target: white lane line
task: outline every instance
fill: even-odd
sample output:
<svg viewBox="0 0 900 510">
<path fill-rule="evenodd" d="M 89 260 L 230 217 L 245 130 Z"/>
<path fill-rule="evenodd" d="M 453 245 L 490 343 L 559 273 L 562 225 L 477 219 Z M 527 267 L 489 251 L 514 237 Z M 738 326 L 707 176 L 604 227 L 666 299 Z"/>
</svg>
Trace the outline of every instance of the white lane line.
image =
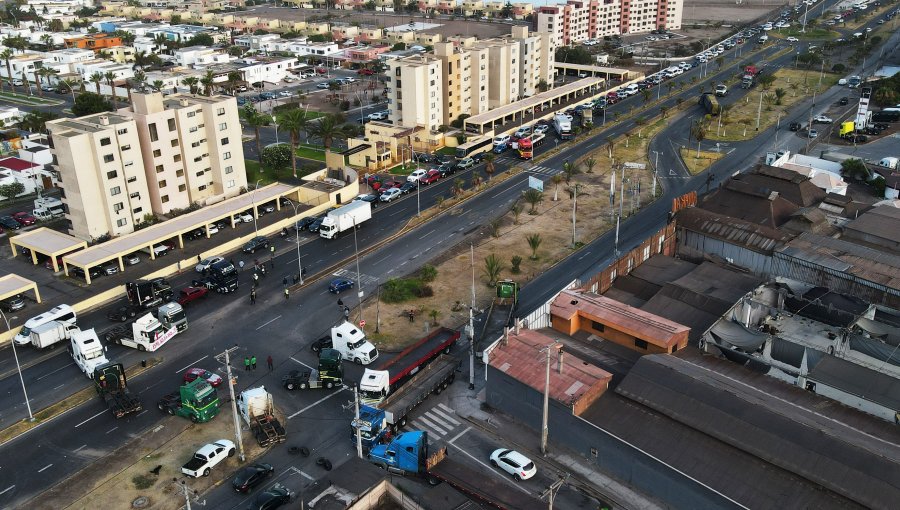
<svg viewBox="0 0 900 510">
<path fill-rule="evenodd" d="M 415 429 L 421 429 L 427 431 L 431 436 L 436 437 L 440 437 L 444 434 L 439 434 L 429 428 L 422 423 L 417 420 L 413 420 L 411 423 L 417 428 Z"/>
<path fill-rule="evenodd" d="M 69 367 L 70 366 L 74 365 L 74 362 L 72 362 L 48 373 L 41 376 L 36 379 L 36 380 L 40 380 L 46 377 L 48 377 L 60 371 Z"/>
<path fill-rule="evenodd" d="M 398 210 L 398 211 L 394 213 L 389 215 L 389 217 L 391 217 L 401 213 L 406 212 L 403 210 Z"/>
<path fill-rule="evenodd" d="M 442 403 L 438 403 L 437 406 L 438 407 L 451 414 L 455 414 L 455 411 Z"/>
<path fill-rule="evenodd" d="M 256 328 L 257 331 L 262 328 L 271 323 L 281 318 L 281 315 L 278 316 L 263 324 Z"/>
<path fill-rule="evenodd" d="M 592 252 L 588 251 L 581 256 L 576 260 L 581 260 L 587 256 L 591 254 L 591 253 Z"/>
<path fill-rule="evenodd" d="M 458 449 L 462 453 L 466 455 L 479 464 L 483 466 L 489 470 L 493 474 L 499 477 L 517 489 L 527 494 L 531 494 L 529 491 L 521 487 L 515 483 L 509 478 L 498 473 L 496 469 L 483 462 L 456 445 L 451 442 L 447 442 Z"/>
<path fill-rule="evenodd" d="M 436 424 L 443 429 L 446 429 L 448 432 L 454 428 L 454 425 L 453 425 L 438 417 L 437 415 L 430 412 L 424 413 L 424 417 L 426 417 L 432 422 Z"/>
<path fill-rule="evenodd" d="M 419 237 L 419 239 L 423 239 L 436 231 L 436 229 L 434 229 Z"/>
<path fill-rule="evenodd" d="M 66 385 L 66 383 L 62 383 L 64 384 L 61 384 L 54 388 L 54 390 L 58 389 Z"/>
<path fill-rule="evenodd" d="M 437 432 L 442 436 L 446 435 L 448 433 L 444 429 L 436 425 L 432 422 L 421 415 L 418 420 Z"/>
<path fill-rule="evenodd" d="M 137 393 L 142 394 L 150 389 L 155 386 L 162 383 L 164 381 L 157 381 L 157 382 L 150 385 L 149 385 Z"/>
<path fill-rule="evenodd" d="M 461 422 L 458 421 L 453 418 L 446 413 L 443 412 L 435 408 L 434 408 L 429 412 L 432 412 L 457 426 L 461 425 Z"/>
<path fill-rule="evenodd" d="M 75 450 L 73 451 L 76 452 L 77 452 L 83 449 L 88 445 L 86 444 L 85 444 L 81 446 Z"/>
<path fill-rule="evenodd" d="M 333 393 L 327 396 L 322 398 L 287 417 L 287 419 L 291 419 L 314 407 L 319 404 L 333 397 L 338 395 L 346 389 L 342 387 Z"/>
<path fill-rule="evenodd" d="M 13 485 L 9 487 L 1 492 L 0 491 L 0 495 L 2 495 L 11 490 L 15 488 L 17 486 Z"/>
<path fill-rule="evenodd" d="M 290 359 L 303 366 L 312 370 L 314 368 L 302 362 L 293 357 L 290 358 Z"/>
<path fill-rule="evenodd" d="M 374 262 L 373 265 L 375 265 L 379 264 L 384 261 L 393 256 L 392 254 L 389 254 Z"/>
<path fill-rule="evenodd" d="M 101 411 L 89 418 L 74 426 L 76 427 L 73 428 L 77 428 L 100 415 L 105 413 L 109 411 Z"/>
<path fill-rule="evenodd" d="M 210 355 L 207 355 L 185 366 L 180 369 L 176 370 L 176 374 L 179 374 L 187 369 L 192 367 L 201 361 L 207 358 Z"/>
<path fill-rule="evenodd" d="M 117 426 L 107 431 L 106 434 L 108 434 L 118 429 L 119 427 Z"/>
<path fill-rule="evenodd" d="M 49 464 L 39 470 L 38 469 L 38 473 L 40 473 L 50 468 L 54 464 L 50 463 L 52 464 Z"/>
<path fill-rule="evenodd" d="M 309 480 L 313 481 L 316 479 L 303 471 L 299 471 L 300 475 L 308 479 Z"/>
<path fill-rule="evenodd" d="M 452 443 L 465 434 L 470 430 L 471 430 L 471 426 L 469 427 L 468 427 L 450 440 L 448 442 L 452 444 Z"/>
</svg>

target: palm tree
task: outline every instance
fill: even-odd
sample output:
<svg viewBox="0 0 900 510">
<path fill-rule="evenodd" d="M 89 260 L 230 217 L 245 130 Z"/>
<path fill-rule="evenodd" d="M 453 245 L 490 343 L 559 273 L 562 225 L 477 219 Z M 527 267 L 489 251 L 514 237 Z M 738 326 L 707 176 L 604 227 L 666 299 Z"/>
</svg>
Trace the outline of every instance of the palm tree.
<svg viewBox="0 0 900 510">
<path fill-rule="evenodd" d="M 14 54 L 12 48 L 5 48 L 0 54 L 0 59 L 3 59 L 5 62 L 7 70 L 7 75 L 9 79 L 9 83 L 12 90 L 15 94 L 15 86 L 13 81 L 13 77 L 10 60 Z"/>
<path fill-rule="evenodd" d="M 37 68 L 34 72 L 35 77 L 37 82 L 37 87 L 40 98 L 44 96 L 42 86 L 43 82 L 41 78 L 47 75 L 47 70 L 49 69 L 43 68 Z"/>
<path fill-rule="evenodd" d="M 182 84 L 189 87 L 190 94 L 196 94 L 198 90 L 198 84 L 200 79 L 192 76 L 182 80 Z"/>
<path fill-rule="evenodd" d="M 291 145 L 291 159 L 293 175 L 296 179 L 297 175 L 296 158 L 296 149 L 300 132 L 307 129 L 309 123 L 304 111 L 295 108 L 285 111 L 278 115 L 278 124 L 288 131 L 290 135 Z M 326 153 L 329 147 L 326 144 Z"/>
<path fill-rule="evenodd" d="M 261 158 L 260 127 L 268 125 L 271 119 L 271 118 L 268 114 L 264 114 L 256 110 L 252 105 L 249 104 L 239 112 L 245 123 L 245 124 L 254 128 L 257 149 L 257 153 Z M 304 115 L 304 124 L 306 121 Z"/>
<path fill-rule="evenodd" d="M 214 80 L 215 76 L 212 70 L 207 70 L 204 76 L 200 79 L 200 83 L 204 88 L 204 95 L 211 96 L 214 84 Z"/>
<path fill-rule="evenodd" d="M 309 134 L 314 137 L 320 139 L 325 149 L 327 161 L 334 138 L 341 137 L 346 135 L 346 129 L 342 123 L 343 121 L 341 116 L 333 114 L 329 114 L 322 117 L 318 118 L 316 123 L 312 125 Z"/>
<path fill-rule="evenodd" d="M 134 73 L 132 80 L 136 88 L 142 91 L 146 82 L 146 75 L 143 70 L 139 70 Z"/>
<path fill-rule="evenodd" d="M 586 173 L 591 174 L 593 173 L 593 170 L 597 163 L 597 159 L 592 156 L 590 156 L 584 160 L 584 164 L 587 170 Z"/>
<path fill-rule="evenodd" d="M 496 156 L 493 152 L 489 152 L 484 155 L 483 161 L 485 162 L 485 172 L 488 176 L 488 181 L 490 181 L 491 177 L 495 170 L 495 162 Z"/>
<path fill-rule="evenodd" d="M 165 83 L 161 80 L 155 80 L 151 85 L 152 88 L 157 92 L 161 92 L 162 89 Z"/>
<path fill-rule="evenodd" d="M 59 84 L 64 85 L 68 88 L 72 95 L 73 99 L 73 104 L 75 100 L 75 92 L 74 87 L 79 84 L 76 80 L 67 78 L 60 81 Z"/>
<path fill-rule="evenodd" d="M 494 287 L 499 279 L 501 273 L 505 268 L 504 263 L 497 256 L 492 253 L 487 257 L 485 259 L 485 267 L 483 273 L 486 277 L 488 281 L 488 286 Z"/>
<path fill-rule="evenodd" d="M 96 92 L 99 96 L 101 94 L 100 85 L 104 78 L 103 74 L 99 72 L 95 72 L 90 76 L 89 80 L 95 84 Z"/>
<path fill-rule="evenodd" d="M 53 36 L 49 34 L 43 34 L 40 39 L 41 41 L 45 46 L 47 50 L 52 50 L 53 48 Z"/>
<path fill-rule="evenodd" d="M 227 78 L 228 90 L 230 90 L 233 96 L 238 83 L 242 81 L 243 78 L 241 73 L 238 71 L 232 71 L 228 73 Z"/>
<path fill-rule="evenodd" d="M 538 260 L 537 251 L 541 244 L 542 240 L 540 234 L 536 233 L 525 237 L 527 242 L 532 251 L 531 257 L 530 255 L 531 260 Z"/>
<path fill-rule="evenodd" d="M 104 74 L 104 77 L 107 81 L 112 93 L 112 101 L 113 109 L 116 110 L 117 108 L 117 98 L 115 90 L 115 73 L 109 71 Z"/>
<path fill-rule="evenodd" d="M 537 88 L 539 92 L 546 92 L 549 88 L 549 86 L 546 80 L 542 79 L 537 83 L 536 88 Z"/>
<path fill-rule="evenodd" d="M 533 188 L 529 188 L 523 195 L 524 200 L 531 206 L 529 214 L 533 215 L 537 214 L 537 207 L 543 200 L 543 196 L 542 192 L 538 190 Z"/>
</svg>

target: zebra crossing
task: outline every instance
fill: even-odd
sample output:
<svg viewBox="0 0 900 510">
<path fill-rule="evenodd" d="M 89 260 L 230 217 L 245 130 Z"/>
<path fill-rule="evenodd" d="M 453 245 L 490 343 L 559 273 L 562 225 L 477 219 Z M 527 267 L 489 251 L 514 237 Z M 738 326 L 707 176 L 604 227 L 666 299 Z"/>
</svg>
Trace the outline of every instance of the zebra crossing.
<svg viewBox="0 0 900 510">
<path fill-rule="evenodd" d="M 338 277 L 346 278 L 354 281 L 355 283 L 357 280 L 357 273 L 353 271 L 344 268 L 338 270 L 333 273 L 333 276 Z M 363 273 L 359 275 L 359 279 L 362 285 L 368 286 L 372 286 L 378 282 L 378 276 L 368 275 Z"/>
<path fill-rule="evenodd" d="M 442 403 L 438 403 L 436 406 L 426 411 L 418 417 L 408 422 L 412 430 L 424 430 L 429 433 L 429 437 L 434 439 L 445 438 L 460 427 L 462 423 L 453 410 Z"/>
</svg>

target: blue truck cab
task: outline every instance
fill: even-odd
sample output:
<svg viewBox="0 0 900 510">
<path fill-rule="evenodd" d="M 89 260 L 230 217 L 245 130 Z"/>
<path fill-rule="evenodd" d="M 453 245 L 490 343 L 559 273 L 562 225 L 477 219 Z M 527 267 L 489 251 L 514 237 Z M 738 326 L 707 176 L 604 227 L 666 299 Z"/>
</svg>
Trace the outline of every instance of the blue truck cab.
<svg viewBox="0 0 900 510">
<path fill-rule="evenodd" d="M 427 431 L 412 431 L 402 433 L 396 436 L 388 444 L 379 444 L 372 447 L 369 452 L 368 457 L 371 462 L 389 471 L 402 474 L 427 474 L 428 446 Z"/>
<path fill-rule="evenodd" d="M 367 451 L 371 449 L 380 442 L 388 428 L 386 422 L 386 417 L 384 411 L 377 408 L 366 405 L 360 405 L 360 418 L 357 423 L 360 430 L 363 448 Z M 356 431 L 355 426 L 351 425 L 351 438 L 355 443 L 356 437 Z"/>
</svg>

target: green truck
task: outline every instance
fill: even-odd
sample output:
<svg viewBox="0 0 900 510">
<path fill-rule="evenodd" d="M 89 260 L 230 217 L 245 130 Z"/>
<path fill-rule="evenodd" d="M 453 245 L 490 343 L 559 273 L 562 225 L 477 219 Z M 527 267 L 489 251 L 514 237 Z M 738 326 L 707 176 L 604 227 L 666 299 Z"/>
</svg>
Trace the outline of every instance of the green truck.
<svg viewBox="0 0 900 510">
<path fill-rule="evenodd" d="M 717 116 L 720 114 L 721 108 L 714 94 L 712 93 L 705 93 L 700 96 L 699 104 L 705 109 L 707 113 L 713 116 Z"/>
<path fill-rule="evenodd" d="M 319 351 L 318 369 L 313 369 L 308 371 L 292 370 L 282 378 L 282 384 L 287 390 L 302 389 L 300 390 L 321 388 L 330 389 L 343 384 L 343 370 L 341 353 L 335 349 L 324 348 Z"/>
<path fill-rule="evenodd" d="M 205 423 L 214 418 L 219 412 L 219 400 L 217 392 L 205 379 L 199 378 L 180 387 L 178 391 L 169 394 L 161 398 L 158 402 L 158 409 L 169 414 L 188 418 L 195 423 Z"/>
</svg>

